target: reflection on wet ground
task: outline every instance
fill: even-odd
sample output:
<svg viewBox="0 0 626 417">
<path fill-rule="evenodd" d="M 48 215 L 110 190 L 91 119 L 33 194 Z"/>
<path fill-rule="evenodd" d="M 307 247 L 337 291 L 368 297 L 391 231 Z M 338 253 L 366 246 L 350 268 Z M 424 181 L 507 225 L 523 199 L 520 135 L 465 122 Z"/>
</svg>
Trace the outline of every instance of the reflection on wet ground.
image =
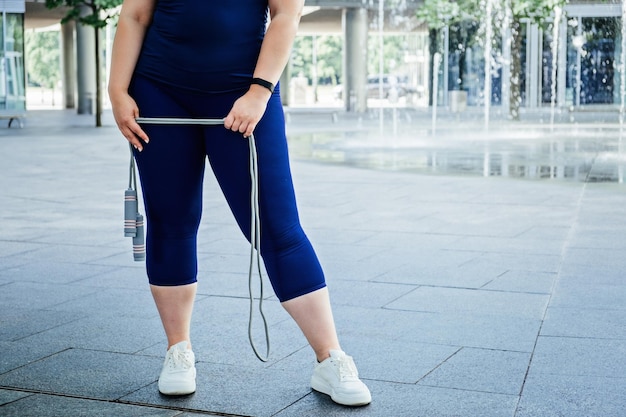
<svg viewBox="0 0 626 417">
<path fill-rule="evenodd" d="M 560 124 L 551 126 L 539 123 L 495 123 L 487 129 L 479 123 L 458 123 L 447 121 L 433 133 L 428 124 L 408 123 L 390 126 L 391 122 L 383 123 L 383 130 L 376 128 L 376 123 L 364 123 L 360 121 L 329 128 L 329 121 L 320 125 L 319 131 L 313 134 L 311 130 L 289 133 L 290 150 L 293 157 L 329 163 L 345 164 L 363 168 L 414 172 L 424 174 L 494 176 L 538 180 L 564 180 L 594 182 L 616 182 L 623 183 L 626 169 L 626 151 L 622 131 L 617 123 Z"/>
</svg>

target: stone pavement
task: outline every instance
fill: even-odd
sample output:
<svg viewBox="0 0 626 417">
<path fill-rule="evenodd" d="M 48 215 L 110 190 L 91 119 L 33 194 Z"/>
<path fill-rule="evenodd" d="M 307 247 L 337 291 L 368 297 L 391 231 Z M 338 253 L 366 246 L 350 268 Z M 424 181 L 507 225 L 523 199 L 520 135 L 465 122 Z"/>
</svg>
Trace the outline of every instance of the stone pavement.
<svg viewBox="0 0 626 417">
<path fill-rule="evenodd" d="M 270 323 L 272 351 L 269 363 L 258 362 L 247 341 L 248 300 L 247 293 L 248 246 L 237 230 L 211 174 L 206 177 L 204 217 L 199 237 L 200 279 L 192 336 L 198 364 L 198 389 L 194 395 L 178 398 L 161 397 L 155 386 L 165 350 L 163 333 L 144 278 L 143 264 L 133 262 L 130 239 L 123 237 L 122 204 L 127 181 L 127 148 L 107 113 L 104 128 L 92 128 L 93 118 L 64 111 L 32 111 L 23 129 L 0 129 L 0 416 L 287 416 L 578 417 L 618 417 L 626 415 L 626 191 L 622 182 L 625 160 L 621 139 L 613 121 L 592 125 L 598 118 L 590 115 L 584 125 L 557 125 L 559 141 L 549 141 L 553 130 L 530 123 L 495 121 L 496 133 L 481 134 L 479 122 L 442 115 L 443 138 L 428 137 L 429 115 L 403 115 L 400 140 L 384 145 L 371 137 L 377 122 L 340 116 L 335 124 L 327 113 L 293 113 L 288 126 L 293 140 L 293 168 L 302 221 L 325 267 L 343 348 L 353 356 L 374 397 L 372 405 L 354 409 L 335 405 L 325 396 L 311 391 L 308 386 L 314 359 L 307 343 L 271 293 L 263 305 Z M 262 345 L 261 323 L 255 316 L 256 340 Z"/>
</svg>

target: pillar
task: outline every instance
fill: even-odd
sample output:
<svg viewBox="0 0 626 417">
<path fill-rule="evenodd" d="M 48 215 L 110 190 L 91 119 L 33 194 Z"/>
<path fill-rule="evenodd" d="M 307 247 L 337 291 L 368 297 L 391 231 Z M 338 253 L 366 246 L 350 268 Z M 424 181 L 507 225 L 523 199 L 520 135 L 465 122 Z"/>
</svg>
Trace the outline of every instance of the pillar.
<svg viewBox="0 0 626 417">
<path fill-rule="evenodd" d="M 73 20 L 61 26 L 61 38 L 62 60 L 62 78 L 63 100 L 63 104 L 66 109 L 76 108 L 76 101 L 75 97 L 76 93 L 76 65 L 75 42 L 75 24 Z"/>
<path fill-rule="evenodd" d="M 342 23 L 344 33 L 343 88 L 344 109 L 349 112 L 365 112 L 367 109 L 367 51 L 368 29 L 368 13 L 366 8 L 347 8 L 343 10 Z"/>
<path fill-rule="evenodd" d="M 567 95 L 566 81 L 567 73 L 567 50 L 568 46 L 567 31 L 567 16 L 563 15 L 560 23 L 558 45 L 557 90 L 557 103 L 558 107 L 566 107 L 567 103 L 566 99 Z"/>
<path fill-rule="evenodd" d="M 95 83 L 95 35 L 93 27 L 84 25 L 78 23 L 76 26 L 76 54 L 77 98 L 78 101 L 77 114 L 94 114 L 95 110 Z M 85 13 L 90 13 L 87 7 L 83 6 Z"/>
<path fill-rule="evenodd" d="M 537 24 L 528 24 L 527 41 L 527 60 L 526 83 L 526 98 L 527 96 L 526 105 L 529 108 L 537 108 L 540 103 L 540 94 L 542 83 L 541 69 L 542 47 L 542 35 Z"/>
</svg>

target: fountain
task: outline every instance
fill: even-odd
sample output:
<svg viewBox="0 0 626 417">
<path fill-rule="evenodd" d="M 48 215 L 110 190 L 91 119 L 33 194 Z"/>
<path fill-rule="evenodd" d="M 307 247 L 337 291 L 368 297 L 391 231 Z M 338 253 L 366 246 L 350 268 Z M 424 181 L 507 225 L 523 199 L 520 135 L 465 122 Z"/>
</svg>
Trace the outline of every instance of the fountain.
<svg viewBox="0 0 626 417">
<path fill-rule="evenodd" d="M 468 48 L 466 73 L 474 77 L 463 87 L 470 90 L 472 100 L 484 98 L 484 103 L 473 102 L 476 117 L 451 118 L 454 114 L 441 107 L 443 94 L 441 82 L 447 73 L 454 77 L 455 42 L 451 41 L 450 69 L 446 63 L 446 42 L 441 46 L 439 37 L 431 39 L 432 60 L 431 85 L 432 102 L 428 110 L 410 112 L 411 120 L 404 120 L 401 109 L 397 115 L 391 99 L 367 119 L 360 126 L 329 126 L 328 132 L 318 125 L 313 135 L 290 136 L 290 145 L 296 158 L 310 158 L 335 164 L 418 173 L 517 178 L 551 181 L 623 182 L 626 161 L 623 157 L 621 131 L 626 111 L 626 0 L 613 0 L 622 4 L 622 36 L 621 61 L 616 47 L 615 76 L 620 73 L 621 83 L 612 102 L 617 104 L 620 93 L 619 127 L 614 117 L 601 125 L 593 112 L 576 113 L 577 124 L 570 128 L 559 123 L 559 108 L 564 103 L 557 92 L 564 93 L 559 82 L 568 71 L 570 100 L 576 100 L 575 89 L 581 87 L 575 82 L 577 58 L 572 48 L 566 56 L 563 29 L 567 9 L 557 7 L 552 10 L 553 25 L 545 35 L 552 38 L 552 44 L 544 50 L 537 24 L 529 24 L 527 43 L 528 60 L 537 65 L 544 53 L 553 57 L 551 67 L 549 57 L 539 73 L 546 84 L 545 108 L 528 114 L 526 119 L 519 122 L 500 120 L 496 100 L 498 93 L 497 71 L 500 63 L 499 28 L 509 26 L 516 18 L 507 7 L 511 1 L 481 0 L 481 16 L 475 24 L 481 26 L 480 36 L 484 41 L 483 51 L 476 55 L 473 42 Z M 378 25 L 372 37 L 374 50 L 380 50 L 373 63 L 381 75 L 393 66 L 383 58 L 385 52 L 389 55 L 393 44 L 388 37 L 383 38 L 383 23 L 388 31 L 393 25 L 394 14 L 390 10 L 390 1 L 378 3 Z M 582 48 L 585 39 L 581 27 L 572 30 L 571 47 Z M 527 98 L 537 98 L 543 87 L 541 79 L 533 87 L 529 86 Z M 502 33 L 503 50 L 511 39 L 511 34 Z M 584 52 L 594 53 L 591 42 Z M 592 97 L 585 89 L 579 97 Z M 607 85 L 614 80 L 616 89 L 619 78 L 607 80 Z M 538 73 L 526 73 L 526 80 Z M 485 79 L 475 80 L 484 71 Z M 503 60 L 511 55 L 502 51 Z M 619 9 L 611 22 L 618 20 Z M 509 114 L 503 104 L 503 116 Z M 377 85 L 379 96 L 381 92 L 381 85 Z"/>
<path fill-rule="evenodd" d="M 553 131 L 556 105 L 556 97 L 557 93 L 556 89 L 557 85 L 557 68 L 559 64 L 558 54 L 559 40 L 559 30 L 561 22 L 562 12 L 562 8 L 558 6 L 554 9 L 553 36 L 551 47 L 552 58 L 551 79 L 551 108 L 550 125 L 551 131 Z"/>
<path fill-rule="evenodd" d="M 378 96 L 381 101 L 379 112 L 379 125 L 381 138 L 384 132 L 384 109 L 382 105 L 382 100 L 384 96 L 383 90 L 384 58 L 384 0 L 379 0 L 378 19 L 379 43 L 379 94 Z"/>
<path fill-rule="evenodd" d="M 624 120 L 624 115 L 626 103 L 626 0 L 622 0 L 622 5 L 621 32 L 621 51 L 620 74 L 620 109 L 619 113 L 620 133 L 620 138 Z"/>
<path fill-rule="evenodd" d="M 492 21 L 493 7 L 493 0 L 486 0 L 485 27 L 485 40 L 484 57 L 485 61 L 484 66 L 485 79 L 484 86 L 484 126 L 485 130 L 489 129 L 490 108 L 491 100 L 491 57 L 492 53 L 491 46 L 493 35 Z"/>
<path fill-rule="evenodd" d="M 436 131 L 437 109 L 438 103 L 438 79 L 439 69 L 441 61 L 441 54 L 438 52 L 436 52 L 433 57 L 433 66 L 432 83 L 433 87 L 432 96 L 432 126 L 431 128 L 432 132 L 433 137 Z"/>
</svg>

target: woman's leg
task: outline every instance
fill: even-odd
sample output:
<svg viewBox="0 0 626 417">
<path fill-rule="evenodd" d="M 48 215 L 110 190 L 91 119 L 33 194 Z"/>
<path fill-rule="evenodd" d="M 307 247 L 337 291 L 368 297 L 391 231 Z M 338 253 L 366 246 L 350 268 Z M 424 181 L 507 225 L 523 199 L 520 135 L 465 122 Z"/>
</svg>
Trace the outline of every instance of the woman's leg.
<svg viewBox="0 0 626 417">
<path fill-rule="evenodd" d="M 197 283 L 179 286 L 160 286 L 152 285 L 150 286 L 153 297 L 159 313 L 168 342 L 168 349 L 172 346 L 182 341 L 188 341 L 188 349 L 191 349 L 190 334 L 190 326 L 197 285 Z"/>
<path fill-rule="evenodd" d="M 300 224 L 290 170 L 283 115 L 278 93 L 276 91 L 268 104 L 268 109 L 255 131 L 258 158 L 261 229 L 261 253 L 274 290 L 284 307 L 300 327 L 320 361 L 328 357 L 330 349 L 340 349 L 323 272 L 316 255 Z M 249 143 L 239 134 L 220 127 L 207 128 L 206 148 L 212 168 L 240 227 L 248 239 L 250 239 L 250 196 L 251 184 L 248 163 Z"/>
<path fill-rule="evenodd" d="M 293 318 L 296 322 L 314 351 L 318 362 L 321 362 L 330 356 L 330 350 L 341 350 L 336 331 L 327 288 L 322 289 L 297 297 L 282 303 L 282 305 L 285 309 Z"/>
<path fill-rule="evenodd" d="M 295 320 L 313 349 L 319 362 L 315 367 L 310 386 L 315 390 L 329 395 L 335 402 L 346 405 L 365 405 L 371 401 L 370 392 L 359 378 L 353 360 L 340 349 L 323 272 L 312 246 L 300 225 L 290 171 L 284 120 L 278 90 L 270 99 L 266 113 L 255 130 L 258 168 L 261 241 L 260 250 L 274 291 L 284 307 Z M 215 175 L 242 231 L 250 240 L 251 212 L 250 203 L 251 183 L 248 164 L 249 142 L 237 134 L 220 127 L 207 129 L 205 145 Z"/>
<path fill-rule="evenodd" d="M 190 326 L 196 291 L 197 259 L 197 232 L 202 212 L 202 190 L 205 161 L 205 153 L 201 129 L 188 126 L 167 126 L 143 125 L 144 129 L 151 139 L 141 152 L 134 152 L 140 175 L 147 222 L 146 245 L 146 266 L 152 294 L 166 334 L 168 348 L 158 382 L 158 390 L 165 395 L 184 395 L 196 391 L 196 380 L 195 357 L 191 349 Z M 168 88 L 139 77 L 132 82 L 131 90 L 143 117 L 191 117 L 181 104 L 186 102 Z"/>
<path fill-rule="evenodd" d="M 190 324 L 196 290 L 197 259 L 196 250 L 196 237 L 202 209 L 202 189 L 205 161 L 205 153 L 201 129 L 185 126 L 143 125 L 151 140 L 141 152 L 135 152 L 140 175 L 147 222 L 146 247 L 146 266 L 153 296 L 168 340 L 168 348 L 182 341 L 190 342 Z M 137 101 L 142 117 L 190 117 L 187 112 L 172 95 L 168 88 L 139 77 L 132 82 L 131 93 Z"/>
</svg>

